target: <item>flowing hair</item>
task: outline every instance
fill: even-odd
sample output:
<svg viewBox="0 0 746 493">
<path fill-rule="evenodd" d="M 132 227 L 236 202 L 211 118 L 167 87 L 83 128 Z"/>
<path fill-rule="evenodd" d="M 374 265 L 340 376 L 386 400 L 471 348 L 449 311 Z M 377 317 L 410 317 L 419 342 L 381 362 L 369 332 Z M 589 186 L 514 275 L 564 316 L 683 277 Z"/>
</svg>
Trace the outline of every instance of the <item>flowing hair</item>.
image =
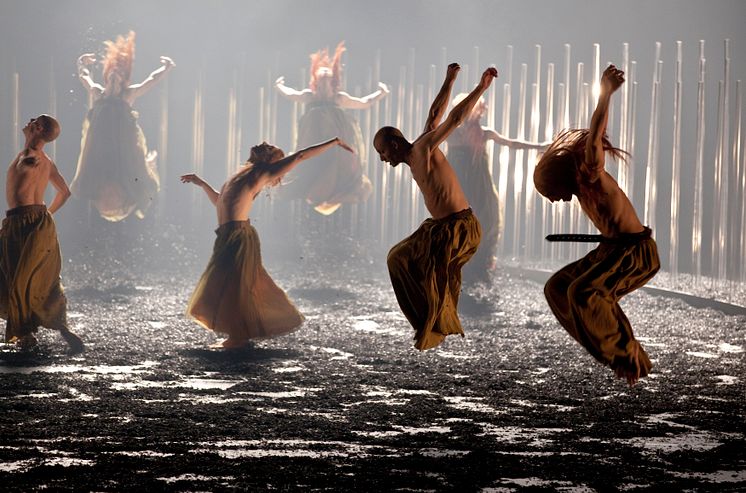
<svg viewBox="0 0 746 493">
<path fill-rule="evenodd" d="M 573 188 L 576 174 L 583 160 L 587 141 L 590 129 L 565 129 L 557 135 L 550 146 L 544 151 L 535 168 L 533 177 L 535 186 L 538 192 L 543 195 L 551 194 L 550 190 L 560 187 L 569 187 Z M 615 159 L 625 163 L 629 155 L 626 151 L 616 147 L 609 141 L 608 136 L 604 134 L 602 138 L 602 144 L 604 151 L 609 153 Z"/>
<path fill-rule="evenodd" d="M 336 47 L 333 58 L 330 58 L 328 49 L 325 48 L 310 55 L 311 64 L 310 67 L 310 73 L 309 88 L 315 93 L 318 79 L 316 73 L 321 68 L 329 68 L 332 72 L 332 77 L 331 86 L 334 93 L 338 92 L 341 85 L 341 56 L 346 50 L 343 40 Z"/>
<path fill-rule="evenodd" d="M 117 73 L 126 85 L 130 80 L 135 52 L 135 32 L 130 30 L 126 37 L 119 35 L 114 42 L 109 40 L 104 42 L 106 49 L 103 64 L 103 75 L 105 81 L 114 73 Z"/>
</svg>

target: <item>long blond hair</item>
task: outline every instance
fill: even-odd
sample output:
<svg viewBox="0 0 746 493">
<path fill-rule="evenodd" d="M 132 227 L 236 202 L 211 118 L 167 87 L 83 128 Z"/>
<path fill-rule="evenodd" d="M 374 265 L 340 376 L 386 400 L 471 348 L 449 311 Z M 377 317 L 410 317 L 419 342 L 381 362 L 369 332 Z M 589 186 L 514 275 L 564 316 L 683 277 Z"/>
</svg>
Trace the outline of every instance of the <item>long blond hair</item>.
<svg viewBox="0 0 746 493">
<path fill-rule="evenodd" d="M 317 74 L 318 70 L 322 68 L 329 68 L 332 72 L 332 78 L 331 85 L 333 92 L 339 91 L 341 84 L 341 57 L 345 50 L 344 41 L 341 41 L 335 49 L 333 58 L 330 58 L 328 49 L 325 48 L 310 55 L 311 61 L 309 87 L 315 93 L 318 81 Z"/>
<path fill-rule="evenodd" d="M 113 73 L 117 73 L 126 85 L 130 80 L 135 52 L 135 31 L 129 31 L 126 38 L 120 35 L 113 41 L 108 40 L 104 42 L 106 50 L 103 63 L 103 75 L 105 82 Z"/>
</svg>

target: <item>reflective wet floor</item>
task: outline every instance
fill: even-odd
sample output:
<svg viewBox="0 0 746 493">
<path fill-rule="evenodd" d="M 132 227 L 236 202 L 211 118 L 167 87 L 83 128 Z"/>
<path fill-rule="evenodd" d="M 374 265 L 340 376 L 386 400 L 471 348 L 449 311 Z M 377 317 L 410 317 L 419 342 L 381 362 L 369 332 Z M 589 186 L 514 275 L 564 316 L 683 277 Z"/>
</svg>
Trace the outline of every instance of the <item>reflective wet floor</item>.
<svg viewBox="0 0 746 493">
<path fill-rule="evenodd" d="M 545 303 L 540 284 L 502 270 L 490 284 L 467 288 L 460 303 L 466 338 L 450 337 L 439 348 L 422 353 L 412 348 L 412 332 L 398 308 L 380 259 L 372 259 L 327 269 L 314 262 L 268 265 L 269 271 L 307 317 L 304 327 L 292 334 L 228 352 L 209 347 L 220 339 L 183 317 L 185 304 L 202 266 L 133 272 L 117 267 L 67 262 L 64 273 L 72 327 L 86 341 L 86 353 L 70 357 L 56 332 L 41 330 L 39 349 L 25 354 L 5 345 L 0 352 L 0 481 L 5 491 L 58 490 L 225 491 L 230 489 L 261 491 L 472 491 L 505 492 L 528 489 L 569 491 L 648 490 L 736 491 L 746 489 L 745 419 L 746 318 L 688 306 L 684 301 L 637 292 L 624 299 L 623 306 L 655 366 L 652 375 L 633 388 L 614 378 L 611 371 L 598 364 L 557 325 Z"/>
</svg>

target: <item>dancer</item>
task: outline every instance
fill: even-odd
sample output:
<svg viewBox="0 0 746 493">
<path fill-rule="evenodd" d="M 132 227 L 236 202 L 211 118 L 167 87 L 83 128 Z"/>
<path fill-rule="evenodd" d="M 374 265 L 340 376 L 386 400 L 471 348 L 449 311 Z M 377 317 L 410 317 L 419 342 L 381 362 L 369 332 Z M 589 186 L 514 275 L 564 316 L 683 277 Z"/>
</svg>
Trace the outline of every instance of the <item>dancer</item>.
<svg viewBox="0 0 746 493">
<path fill-rule="evenodd" d="M 557 200 L 569 201 L 576 195 L 582 209 L 600 232 L 600 245 L 581 259 L 566 266 L 549 279 L 544 290 L 549 306 L 563 327 L 600 362 L 611 367 L 617 377 L 626 379 L 630 386 L 649 373 L 652 365 L 646 353 L 634 337 L 630 323 L 618 303 L 620 298 L 647 283 L 656 273 L 660 266 L 657 248 L 651 229 L 642 225 L 629 199 L 616 182 L 605 170 L 605 154 L 624 159 L 625 153 L 611 144 L 605 134 L 611 95 L 624 83 L 624 73 L 611 64 L 602 74 L 600 95 L 589 129 L 566 130 L 557 137 L 538 162 L 534 174 L 534 183 L 538 192 L 553 202 Z M 584 236 L 558 235 L 560 239 L 587 240 Z"/>
<path fill-rule="evenodd" d="M 400 307 L 415 331 L 415 348 L 423 350 L 438 346 L 448 334 L 464 334 L 458 316 L 457 306 L 461 284 L 461 268 L 474 255 L 480 242 L 481 228 L 450 164 L 438 147 L 468 116 L 479 98 L 498 74 L 494 68 L 486 69 L 475 89 L 454 108 L 441 124 L 440 120 L 447 108 L 451 90 L 460 67 L 453 62 L 448 68 L 444 82 L 430 109 L 424 132 L 411 143 L 405 139 L 400 130 L 392 127 L 382 127 L 375 135 L 374 146 L 383 161 L 395 166 L 402 162 L 407 164 L 423 195 L 425 204 L 432 217 L 425 220 L 413 234 L 396 245 L 389 252 L 387 261 L 392 284 Z"/>
<path fill-rule="evenodd" d="M 275 85 L 280 94 L 291 100 L 305 104 L 305 112 L 299 122 L 297 148 L 301 148 L 337 135 L 356 149 L 354 154 L 338 150 L 332 150 L 322 158 L 315 159 L 294 171 L 284 186 L 283 195 L 291 199 L 303 199 L 318 212 L 325 215 L 333 214 L 343 203 L 357 203 L 365 201 L 372 191 L 371 181 L 363 174 L 364 147 L 361 131 L 358 123 L 345 109 L 366 109 L 389 93 L 387 86 L 380 82 L 378 90 L 360 99 L 340 90 L 341 80 L 341 55 L 346 50 L 342 41 L 335 50 L 334 57 L 330 58 L 328 50 L 321 50 L 311 55 L 310 80 L 308 88 L 300 91 L 284 85 L 284 77 L 278 78 Z"/>
<path fill-rule="evenodd" d="M 182 183 L 192 183 L 202 188 L 217 209 L 218 227 L 212 256 L 189 302 L 187 313 L 204 327 L 229 336 L 221 345 L 226 348 L 242 347 L 251 339 L 272 337 L 291 332 L 301 325 L 303 318 L 284 293 L 274 282 L 262 266 L 259 238 L 248 218 L 255 198 L 265 186 L 277 186 L 283 176 L 300 162 L 317 156 L 335 146 L 354 152 L 351 148 L 338 137 L 298 151 L 286 157 L 281 149 L 265 143 L 253 147 L 246 167 L 235 174 L 217 191 L 195 173 L 181 176 Z"/>
<path fill-rule="evenodd" d="M 82 54 L 78 60 L 78 76 L 93 102 L 83 125 L 81 151 L 71 189 L 76 196 L 92 201 L 102 218 L 111 221 L 121 221 L 133 212 L 141 219 L 159 189 L 159 179 L 155 163 L 156 151 L 148 152 L 144 135 L 137 121 L 137 113 L 131 108 L 136 99 L 146 93 L 173 68 L 174 62 L 168 57 L 160 56 L 161 66 L 150 74 L 141 84 L 129 84 L 134 59 L 135 33 L 131 30 L 125 39 L 119 35 L 115 41 L 105 41 L 106 51 L 103 62 L 104 86 L 93 81 L 89 67 L 97 61 L 93 53 Z"/>
<path fill-rule="evenodd" d="M 476 253 L 463 270 L 464 280 L 470 282 L 487 281 L 495 266 L 498 242 L 502 229 L 502 214 L 497 192 L 489 166 L 487 144 L 490 140 L 513 149 L 536 150 L 543 150 L 552 142 L 535 143 L 503 136 L 494 129 L 481 125 L 481 120 L 487 108 L 484 98 L 480 97 L 466 121 L 451 134 L 447 141 L 447 156 L 455 171 L 467 197 L 482 227 L 482 240 Z M 453 103 L 454 107 L 466 97 L 467 93 L 461 93 L 454 98 Z"/>
<path fill-rule="evenodd" d="M 66 300 L 60 281 L 61 257 L 53 215 L 66 201 L 70 195 L 67 184 L 55 165 L 43 150 L 45 144 L 54 141 L 60 133 L 60 126 L 56 119 L 46 114 L 30 120 L 23 129 L 25 140 L 24 148 L 11 163 L 8 169 L 6 183 L 6 198 L 9 209 L 0 229 L 0 317 L 7 320 L 5 342 L 16 343 L 24 349 L 35 346 L 37 342 L 34 334 L 40 326 L 58 330 L 67 343 L 71 354 L 83 352 L 84 346 L 80 338 L 68 329 L 66 315 Z M 48 209 L 44 202 L 45 191 L 49 182 L 57 191 Z"/>
</svg>

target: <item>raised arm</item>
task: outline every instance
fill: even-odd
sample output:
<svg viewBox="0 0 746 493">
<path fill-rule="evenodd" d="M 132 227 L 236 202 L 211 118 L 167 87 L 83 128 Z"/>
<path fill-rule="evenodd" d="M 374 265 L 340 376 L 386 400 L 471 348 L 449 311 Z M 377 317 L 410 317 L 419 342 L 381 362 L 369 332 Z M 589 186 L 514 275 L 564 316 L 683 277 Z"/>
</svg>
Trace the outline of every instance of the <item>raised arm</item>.
<svg viewBox="0 0 746 493">
<path fill-rule="evenodd" d="M 80 56 L 77 61 L 78 77 L 84 87 L 89 93 L 93 93 L 99 95 L 103 93 L 104 88 L 93 80 L 91 76 L 89 66 L 95 63 L 96 59 L 94 53 L 87 53 Z"/>
<path fill-rule="evenodd" d="M 132 91 L 132 100 L 136 99 L 147 92 L 175 66 L 175 64 L 171 58 L 164 56 L 160 57 L 161 66 L 155 70 L 142 82 L 138 84 L 133 84 L 129 86 L 130 91 Z"/>
<path fill-rule="evenodd" d="M 337 104 L 341 107 L 349 109 L 367 109 L 375 102 L 383 98 L 390 93 L 390 92 L 386 84 L 379 82 L 378 86 L 378 90 L 364 97 L 354 97 L 343 91 L 339 91 L 336 98 Z"/>
<path fill-rule="evenodd" d="M 469 93 L 461 102 L 456 105 L 443 122 L 433 130 L 425 134 L 421 137 L 428 148 L 432 150 L 436 148 L 449 136 L 451 132 L 461 124 L 470 114 L 475 104 L 497 76 L 497 70 L 493 67 L 489 67 L 482 75 L 480 81 L 472 92 Z"/>
<path fill-rule="evenodd" d="M 605 166 L 605 152 L 603 146 L 603 139 L 607 128 L 608 112 L 611 96 L 621 85 L 624 81 L 624 72 L 618 69 L 613 65 L 609 65 L 603 73 L 600 83 L 600 93 L 596 108 L 592 116 L 589 132 L 586 143 L 583 167 L 588 179 L 592 182 L 597 180 L 601 171 L 603 171 Z"/>
<path fill-rule="evenodd" d="M 57 192 L 50 205 L 48 211 L 52 214 L 59 210 L 66 201 L 70 197 L 71 193 L 65 180 L 59 172 L 55 164 L 51 162 L 50 176 L 49 180 Z"/>
<path fill-rule="evenodd" d="M 309 88 L 299 91 L 284 84 L 284 77 L 283 76 L 276 78 L 275 87 L 278 92 L 289 100 L 301 103 L 306 103 L 310 101 L 313 96 L 313 92 Z"/>
<path fill-rule="evenodd" d="M 442 86 L 435 98 L 430 108 L 427 120 L 425 124 L 424 132 L 429 132 L 433 130 L 439 125 L 441 120 L 447 109 L 453 85 L 460 70 L 460 66 L 456 63 L 452 63 L 448 66 L 446 76 Z"/>
<path fill-rule="evenodd" d="M 518 139 L 514 139 L 504 136 L 492 128 L 487 127 L 483 127 L 483 129 L 485 140 L 492 140 L 496 143 L 502 145 L 515 149 L 534 150 L 544 151 L 553 141 L 537 142 L 531 142 Z"/>
<path fill-rule="evenodd" d="M 213 205 L 216 205 L 218 199 L 220 195 L 218 191 L 217 191 L 205 181 L 197 175 L 192 173 L 193 174 L 182 175 L 180 179 L 182 183 L 192 183 L 198 186 L 203 189 L 206 194 Z"/>
<path fill-rule="evenodd" d="M 352 148 L 338 137 L 336 137 L 327 141 L 313 145 L 295 152 L 278 161 L 273 163 L 266 168 L 267 173 L 266 177 L 270 182 L 282 177 L 298 164 L 303 161 L 321 154 L 334 146 L 339 146 L 348 151 L 354 153 Z"/>
</svg>

